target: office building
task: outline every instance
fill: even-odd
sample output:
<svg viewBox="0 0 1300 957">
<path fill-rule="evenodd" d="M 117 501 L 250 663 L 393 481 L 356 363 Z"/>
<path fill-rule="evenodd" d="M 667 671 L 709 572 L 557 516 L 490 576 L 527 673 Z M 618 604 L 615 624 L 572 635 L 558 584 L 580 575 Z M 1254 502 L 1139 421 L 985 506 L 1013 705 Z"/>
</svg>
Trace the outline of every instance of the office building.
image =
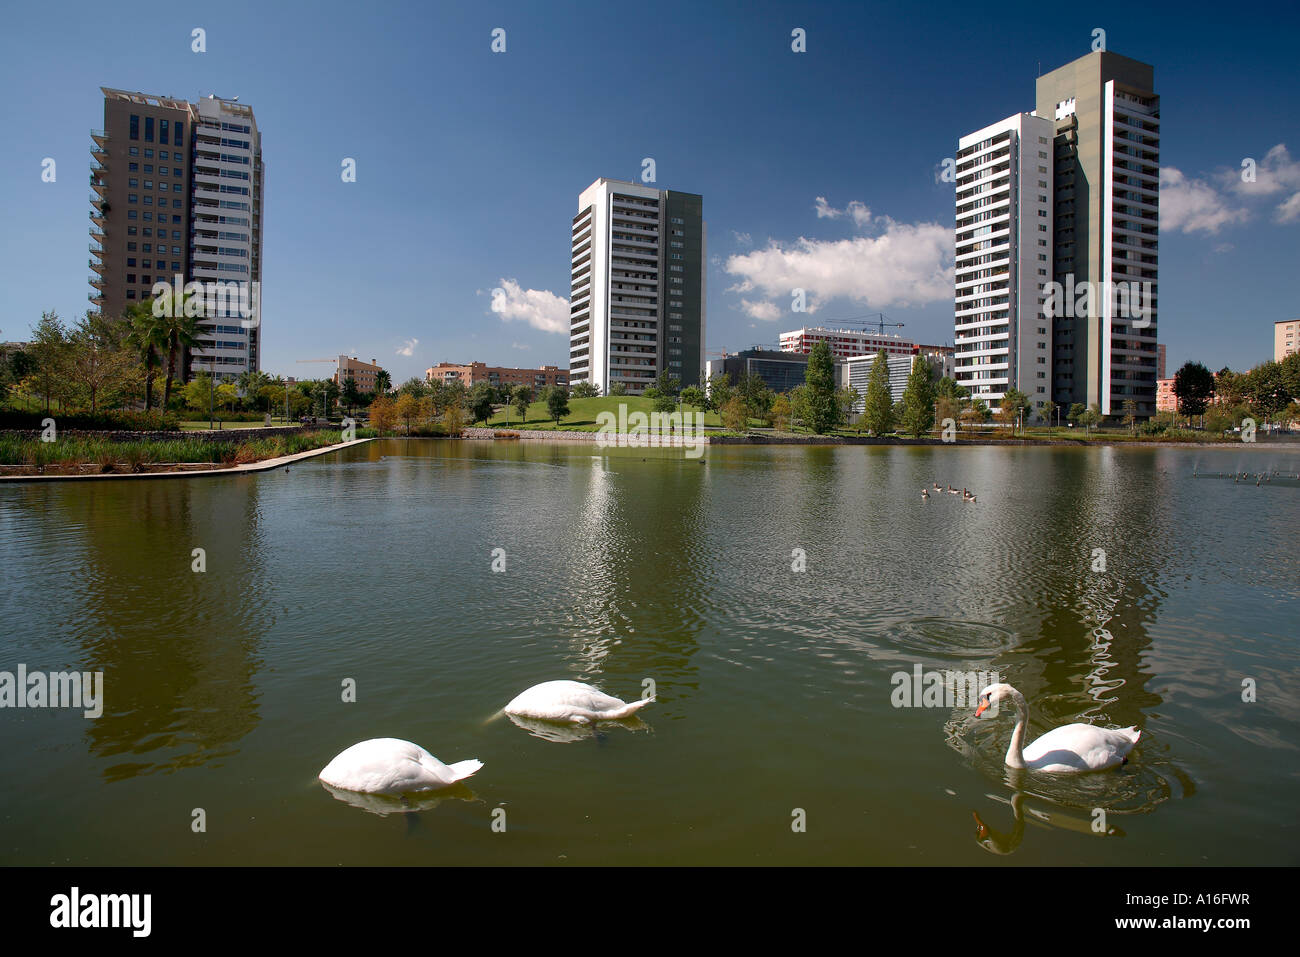
<svg viewBox="0 0 1300 957">
<path fill-rule="evenodd" d="M 682 386 L 700 385 L 704 365 L 706 236 L 701 196 L 601 178 L 581 193 L 571 230 L 570 381 L 591 383 L 604 395 L 617 382 L 630 394 L 641 394 L 664 371 L 679 378 Z"/>
<path fill-rule="evenodd" d="M 736 385 L 742 376 L 749 375 L 757 376 L 775 393 L 786 393 L 805 382 L 808 359 L 808 354 L 753 348 L 706 362 L 707 381 L 711 381 L 714 375 L 725 374 L 732 385 Z"/>
<path fill-rule="evenodd" d="M 92 131 L 91 189 L 91 301 L 102 314 L 117 317 L 131 304 L 153 297 L 155 283 L 203 283 L 205 310 L 198 318 L 200 346 L 187 352 L 182 364 L 182 378 L 201 369 L 227 379 L 260 367 L 260 304 L 263 169 L 260 136 L 251 106 L 211 95 L 194 102 L 104 87 L 104 129 Z"/>
</svg>

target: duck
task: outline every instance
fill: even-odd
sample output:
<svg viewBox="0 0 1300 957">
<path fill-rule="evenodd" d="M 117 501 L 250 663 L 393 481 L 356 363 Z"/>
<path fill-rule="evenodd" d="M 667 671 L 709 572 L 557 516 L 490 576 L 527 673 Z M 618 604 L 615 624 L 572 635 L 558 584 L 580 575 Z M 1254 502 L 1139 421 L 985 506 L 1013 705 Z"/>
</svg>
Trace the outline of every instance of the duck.
<svg viewBox="0 0 1300 957">
<path fill-rule="evenodd" d="M 947 489 L 947 493 L 955 495 L 960 494 L 959 490 L 955 489 L 950 484 Z"/>
<path fill-rule="evenodd" d="M 939 483 L 935 482 L 934 484 L 933 482 L 933 489 L 937 491 L 942 491 L 942 487 Z"/>
<path fill-rule="evenodd" d="M 964 502 L 972 502 L 972 503 L 976 501 L 976 496 L 972 493 L 970 493 L 967 489 L 963 488 L 962 493 L 962 497 Z"/>
<path fill-rule="evenodd" d="M 1023 744 L 1028 717 L 1028 707 L 1022 694 L 1008 683 L 995 683 L 981 690 L 978 707 L 975 713 L 977 718 L 994 703 L 1010 697 L 1017 709 L 1017 720 L 1005 759 L 1006 766 L 1050 773 L 1073 773 L 1105 770 L 1127 763 L 1127 756 L 1139 740 L 1141 732 L 1135 727 L 1107 729 L 1084 723 L 1074 723 L 1054 729 L 1038 738 L 1025 748 Z"/>
<path fill-rule="evenodd" d="M 929 496 L 929 490 L 924 488 L 923 487 L 922 494 L 922 500 L 928 500 Z"/>
<path fill-rule="evenodd" d="M 629 703 L 602 692 L 591 685 L 571 680 L 554 680 L 532 686 L 512 699 L 503 709 L 506 714 L 545 721 L 580 724 L 590 724 L 594 722 L 627 718 L 655 700 L 654 695 Z"/>
<path fill-rule="evenodd" d="M 318 775 L 320 781 L 335 789 L 364 793 L 393 795 L 439 789 L 448 787 L 475 774 L 484 765 L 476 759 L 464 760 L 451 765 L 444 764 L 425 749 L 409 741 L 393 738 L 374 738 L 355 744 L 338 754 Z"/>
</svg>

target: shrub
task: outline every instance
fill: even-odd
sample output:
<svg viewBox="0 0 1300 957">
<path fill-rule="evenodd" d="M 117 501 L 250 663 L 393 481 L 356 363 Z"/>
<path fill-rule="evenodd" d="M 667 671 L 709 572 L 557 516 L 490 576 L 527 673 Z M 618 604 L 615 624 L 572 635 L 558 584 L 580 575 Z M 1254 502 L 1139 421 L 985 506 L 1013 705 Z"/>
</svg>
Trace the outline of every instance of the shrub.
<svg viewBox="0 0 1300 957">
<path fill-rule="evenodd" d="M 175 413 L 152 410 L 148 412 L 129 410 L 111 410 L 93 414 L 82 412 L 53 412 L 47 417 L 54 418 L 58 430 L 117 431 L 175 431 L 179 429 L 179 422 Z M 14 410 L 0 410 L 0 429 L 40 430 L 46 413 Z"/>
</svg>

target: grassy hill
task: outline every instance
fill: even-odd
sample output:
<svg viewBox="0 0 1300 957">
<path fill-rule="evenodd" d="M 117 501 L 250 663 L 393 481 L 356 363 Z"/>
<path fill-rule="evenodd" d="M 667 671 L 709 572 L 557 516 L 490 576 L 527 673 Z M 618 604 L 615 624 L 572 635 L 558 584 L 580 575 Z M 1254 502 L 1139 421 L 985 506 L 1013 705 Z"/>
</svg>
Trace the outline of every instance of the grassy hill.
<svg viewBox="0 0 1300 957">
<path fill-rule="evenodd" d="M 570 414 L 562 419 L 559 428 L 567 430 L 588 431 L 597 431 L 597 415 L 607 410 L 617 416 L 620 404 L 626 404 L 628 414 L 639 411 L 649 415 L 653 410 L 653 400 L 640 397 L 624 396 L 606 396 L 589 398 L 572 398 L 568 400 Z M 488 426 L 501 428 L 556 429 L 556 424 L 550 419 L 545 402 L 534 402 L 529 407 L 526 422 L 521 422 L 517 410 L 513 407 L 500 409 L 489 421 Z M 717 412 L 704 412 L 703 421 L 705 426 L 720 427 L 721 423 Z M 695 412 L 696 408 L 682 405 L 683 412 Z"/>
</svg>

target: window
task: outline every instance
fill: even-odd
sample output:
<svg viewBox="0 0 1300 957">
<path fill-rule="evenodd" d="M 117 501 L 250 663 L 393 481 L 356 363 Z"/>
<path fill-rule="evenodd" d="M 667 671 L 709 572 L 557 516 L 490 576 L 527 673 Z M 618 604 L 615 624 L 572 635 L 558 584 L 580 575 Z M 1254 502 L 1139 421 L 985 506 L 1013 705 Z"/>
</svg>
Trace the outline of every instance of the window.
<svg viewBox="0 0 1300 957">
<path fill-rule="evenodd" d="M 127 233 L 129 235 L 137 235 L 137 227 L 133 226 L 128 226 Z"/>
<path fill-rule="evenodd" d="M 183 143 L 182 130 L 182 123 L 178 120 L 174 125 L 173 145 L 180 146 L 184 145 Z"/>
<path fill-rule="evenodd" d="M 1047 188 L 1047 182 L 1040 180 L 1038 183 L 1038 187 L 1042 189 Z"/>
<path fill-rule="evenodd" d="M 128 151 L 130 156 L 139 156 L 139 151 L 138 147 L 131 146 Z M 134 164 L 132 164 L 132 168 L 134 169 Z"/>
<path fill-rule="evenodd" d="M 182 184 L 178 183 L 174 183 L 172 187 L 173 192 L 178 193 L 182 193 Z"/>
<path fill-rule="evenodd" d="M 133 268 L 136 266 L 136 258 L 132 257 L 128 257 L 127 262 L 127 266 Z"/>
<path fill-rule="evenodd" d="M 139 140 L 139 116 L 135 114 L 131 114 L 129 118 L 129 138 L 132 140 Z M 132 156 L 135 152 L 135 148 L 132 148 Z"/>
<path fill-rule="evenodd" d="M 138 203 L 138 194 L 130 193 L 132 194 L 128 194 L 128 203 Z"/>
<path fill-rule="evenodd" d="M 168 143 L 169 120 L 165 119 L 161 119 L 159 122 L 159 130 L 160 134 L 159 141 L 162 143 Z M 161 155 L 166 156 L 166 154 Z"/>
<path fill-rule="evenodd" d="M 147 158 L 153 158 L 155 152 L 151 149 L 147 148 L 144 151 L 144 156 Z M 151 172 L 151 170 L 147 168 L 146 172 Z"/>
<path fill-rule="evenodd" d="M 172 270 L 178 272 L 180 269 L 180 263 L 177 261 L 172 261 L 171 266 Z"/>
<path fill-rule="evenodd" d="M 144 130 L 144 138 L 146 142 L 154 142 L 154 117 L 145 117 Z"/>
<path fill-rule="evenodd" d="M 134 242 L 127 242 L 127 251 L 136 251 L 138 245 Z"/>
<path fill-rule="evenodd" d="M 127 274 L 126 281 L 130 284 L 134 284 L 136 280 L 135 274 Z"/>
<path fill-rule="evenodd" d="M 148 236 L 152 236 L 152 228 L 148 227 L 145 227 L 143 235 Z"/>
<path fill-rule="evenodd" d="M 128 289 L 125 296 L 129 299 L 135 299 L 135 289 Z"/>
<path fill-rule="evenodd" d="M 130 189 L 138 188 L 138 182 L 139 182 L 137 178 L 128 178 L 128 185 Z"/>
<path fill-rule="evenodd" d="M 154 184 L 152 180 L 145 180 L 144 189 L 153 189 Z M 146 167 L 146 172 L 150 171 L 148 167 Z"/>
<path fill-rule="evenodd" d="M 143 244 L 143 252 L 152 252 L 152 244 Z"/>
</svg>

